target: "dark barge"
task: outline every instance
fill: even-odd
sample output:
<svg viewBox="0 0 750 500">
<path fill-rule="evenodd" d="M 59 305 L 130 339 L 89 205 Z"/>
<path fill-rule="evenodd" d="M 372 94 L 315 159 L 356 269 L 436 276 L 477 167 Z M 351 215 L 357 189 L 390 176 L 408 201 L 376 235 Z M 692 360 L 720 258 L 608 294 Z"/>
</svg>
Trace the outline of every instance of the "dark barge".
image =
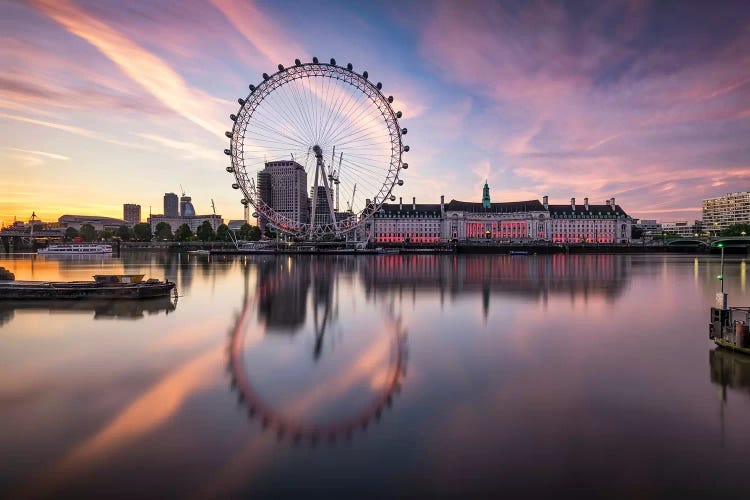
<svg viewBox="0 0 750 500">
<path fill-rule="evenodd" d="M 47 281 L 0 281 L 0 300 L 46 300 L 111 299 L 140 299 L 169 296 L 175 286 L 173 282 L 154 279 L 143 280 L 143 275 L 94 275 L 94 281 L 55 282 Z"/>
</svg>

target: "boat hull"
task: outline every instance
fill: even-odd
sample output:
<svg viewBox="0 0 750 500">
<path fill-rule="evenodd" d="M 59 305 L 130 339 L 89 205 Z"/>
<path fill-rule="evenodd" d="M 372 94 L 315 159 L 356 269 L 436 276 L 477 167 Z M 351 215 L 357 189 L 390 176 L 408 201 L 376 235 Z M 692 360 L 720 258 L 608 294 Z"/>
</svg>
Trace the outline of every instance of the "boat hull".
<svg viewBox="0 0 750 500">
<path fill-rule="evenodd" d="M 718 338 L 713 339 L 717 346 L 748 355 L 750 355 L 750 348 L 739 347 L 732 342 Z"/>
<path fill-rule="evenodd" d="M 91 299 L 139 299 L 169 296 L 176 284 L 169 282 L 120 284 L 103 284 L 91 282 L 32 282 L 10 281 L 8 282 L 0 282 L 0 300 L 68 300 Z"/>
</svg>

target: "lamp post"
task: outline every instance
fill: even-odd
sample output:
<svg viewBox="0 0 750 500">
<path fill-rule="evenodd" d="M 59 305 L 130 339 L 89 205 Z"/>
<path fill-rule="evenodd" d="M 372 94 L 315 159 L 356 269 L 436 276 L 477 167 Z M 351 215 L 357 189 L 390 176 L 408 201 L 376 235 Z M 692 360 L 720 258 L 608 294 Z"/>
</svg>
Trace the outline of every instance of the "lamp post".
<svg viewBox="0 0 750 500">
<path fill-rule="evenodd" d="M 720 273 L 719 278 L 721 282 L 721 292 L 723 295 L 724 291 L 724 277 L 723 273 L 724 267 L 724 244 L 722 243 L 718 243 L 717 246 L 721 249 L 720 268 Z"/>
</svg>

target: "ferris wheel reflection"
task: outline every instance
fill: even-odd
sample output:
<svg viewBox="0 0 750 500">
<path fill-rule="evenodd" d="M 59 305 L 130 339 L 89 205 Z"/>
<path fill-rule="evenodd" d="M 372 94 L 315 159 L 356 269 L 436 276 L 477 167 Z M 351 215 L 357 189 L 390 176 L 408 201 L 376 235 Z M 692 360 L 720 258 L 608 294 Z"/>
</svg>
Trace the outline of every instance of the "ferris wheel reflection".
<svg viewBox="0 0 750 500">
<path fill-rule="evenodd" d="M 263 260 L 256 260 L 246 266 L 245 301 L 230 330 L 227 365 L 232 388 L 249 418 L 259 422 L 264 430 L 275 432 L 279 440 L 287 439 L 294 444 L 305 442 L 314 445 L 321 441 L 333 443 L 340 439 L 350 439 L 355 433 L 367 430 L 371 423 L 378 421 L 400 391 L 406 371 L 407 350 L 406 343 L 407 334 L 395 300 L 380 300 L 376 307 L 359 308 L 352 288 L 359 286 L 354 261 L 347 259 L 327 259 L 270 257 Z"/>
</svg>

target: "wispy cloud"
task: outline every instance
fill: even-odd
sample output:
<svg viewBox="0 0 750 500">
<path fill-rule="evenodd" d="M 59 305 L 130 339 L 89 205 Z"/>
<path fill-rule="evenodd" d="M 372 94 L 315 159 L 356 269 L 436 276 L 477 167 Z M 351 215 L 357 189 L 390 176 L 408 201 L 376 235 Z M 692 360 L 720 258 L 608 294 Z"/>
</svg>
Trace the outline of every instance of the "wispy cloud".
<svg viewBox="0 0 750 500">
<path fill-rule="evenodd" d="M 70 157 L 58 154 L 41 151 L 24 149 L 20 148 L 10 147 L 5 147 L 6 150 L 24 153 L 40 156 L 51 159 L 67 161 L 70 160 Z"/>
<path fill-rule="evenodd" d="M 216 118 L 221 115 L 216 106 L 216 100 L 203 91 L 192 87 L 174 70 L 164 60 L 140 46 L 104 22 L 95 18 L 68 0 L 34 0 L 40 10 L 62 25 L 70 32 L 86 40 L 112 61 L 126 74 L 157 98 L 163 105 L 215 135 L 221 136 L 226 126 Z"/>
</svg>

